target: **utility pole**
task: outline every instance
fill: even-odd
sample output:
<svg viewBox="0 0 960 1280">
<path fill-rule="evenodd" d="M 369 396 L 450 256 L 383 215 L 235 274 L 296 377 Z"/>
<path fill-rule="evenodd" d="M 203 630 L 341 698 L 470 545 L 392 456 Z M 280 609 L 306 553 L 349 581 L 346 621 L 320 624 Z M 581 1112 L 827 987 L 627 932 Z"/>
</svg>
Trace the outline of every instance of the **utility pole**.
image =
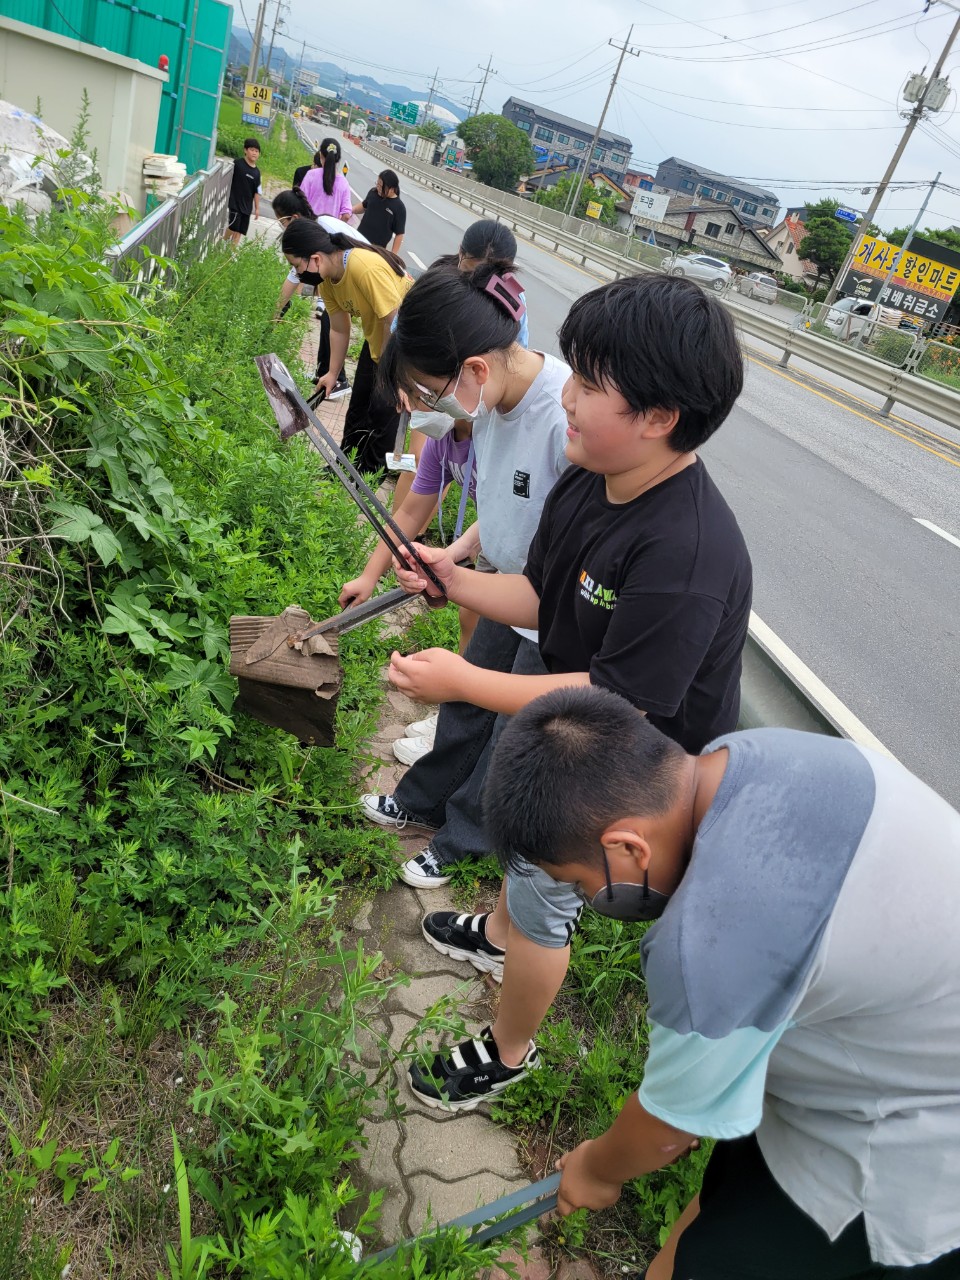
<svg viewBox="0 0 960 1280">
<path fill-rule="evenodd" d="M 846 257 L 829 290 L 824 303 L 825 307 L 832 304 L 852 263 L 857 244 L 874 217 L 905 149 L 916 127 L 923 117 L 928 97 L 934 84 L 938 79 L 952 47 L 960 32 L 960 18 L 958 18 L 940 54 L 931 76 L 925 83 L 916 103 L 908 118 L 906 127 L 868 209 L 863 216 L 855 231 Z"/>
<path fill-rule="evenodd" d="M 487 81 L 490 75 L 492 60 L 492 52 L 489 57 L 487 66 L 484 68 L 478 64 L 478 69 L 484 71 L 484 75 L 477 102 L 476 114 L 480 114 L 482 106 L 482 101 Z"/>
<path fill-rule="evenodd" d="M 296 77 L 296 83 L 291 88 L 291 115 L 293 112 L 293 103 L 294 95 L 296 98 L 296 109 L 299 110 L 302 96 L 300 86 L 301 85 L 300 74 L 302 70 L 305 51 L 305 40 L 302 40 L 301 51 Z"/>
<path fill-rule="evenodd" d="M 272 58 L 277 31 L 282 22 L 281 16 L 285 8 L 283 0 L 277 0 L 277 5 L 274 22 L 272 30 L 266 67 L 267 75 L 267 82 L 271 83 Z"/>
<path fill-rule="evenodd" d="M 583 184 L 603 127 L 605 119 L 625 56 L 628 52 L 633 56 L 639 56 L 640 50 L 629 47 L 629 42 L 632 35 L 633 25 L 631 25 L 627 38 L 623 45 L 616 45 L 612 39 L 608 41 L 611 46 L 620 50 L 620 55 L 610 85 L 606 100 L 586 158 L 583 170 L 574 186 L 569 204 L 568 212 L 575 214 L 578 204 Z"/>
<path fill-rule="evenodd" d="M 429 93 L 427 102 L 424 109 L 424 123 L 426 123 L 431 114 L 433 99 L 437 86 L 437 82 L 439 74 L 439 67 L 435 72 Z"/>
<path fill-rule="evenodd" d="M 247 79 L 253 83 L 257 82 L 266 10 L 267 0 L 260 0 L 253 36 Z"/>
</svg>

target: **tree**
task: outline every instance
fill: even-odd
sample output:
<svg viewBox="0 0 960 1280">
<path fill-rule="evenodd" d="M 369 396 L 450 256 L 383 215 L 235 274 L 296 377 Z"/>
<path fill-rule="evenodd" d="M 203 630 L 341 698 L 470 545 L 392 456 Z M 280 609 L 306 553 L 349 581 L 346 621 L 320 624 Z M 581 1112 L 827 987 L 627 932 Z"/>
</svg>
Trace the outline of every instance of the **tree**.
<svg viewBox="0 0 960 1280">
<path fill-rule="evenodd" d="M 921 232 L 914 233 L 925 239 L 942 245 L 960 253 L 960 232 L 953 229 L 937 229 L 928 227 Z M 908 227 L 899 227 L 888 233 L 884 237 L 887 241 L 896 245 L 902 245 L 909 229 Z"/>
<path fill-rule="evenodd" d="M 825 198 L 807 208 L 807 216 L 805 223 L 808 232 L 799 245 L 798 253 L 801 259 L 810 259 L 817 268 L 817 286 L 824 279 L 832 280 L 843 264 L 853 236 L 853 225 L 836 218 L 836 211 L 840 206 L 839 202 L 831 198 Z"/>
<path fill-rule="evenodd" d="M 533 150 L 525 133 L 501 115 L 486 113 L 466 119 L 457 130 L 465 145 L 467 159 L 472 163 L 475 174 L 480 181 L 501 190 L 513 192 L 522 174 L 531 172 L 536 164 Z"/>
<path fill-rule="evenodd" d="M 420 125 L 415 131 L 419 135 L 427 138 L 439 144 L 442 140 L 443 136 L 443 131 L 441 126 L 438 121 L 432 119 Z"/>
<path fill-rule="evenodd" d="M 588 180 L 584 180 L 574 215 L 579 218 L 586 219 L 586 209 L 589 202 L 599 203 L 603 208 L 598 221 L 604 225 L 616 226 L 618 197 L 605 186 L 595 186 Z M 535 197 L 535 202 L 549 208 L 565 210 L 571 195 L 572 189 L 577 180 L 576 176 L 567 176 L 559 180 L 553 187 L 538 191 Z"/>
</svg>

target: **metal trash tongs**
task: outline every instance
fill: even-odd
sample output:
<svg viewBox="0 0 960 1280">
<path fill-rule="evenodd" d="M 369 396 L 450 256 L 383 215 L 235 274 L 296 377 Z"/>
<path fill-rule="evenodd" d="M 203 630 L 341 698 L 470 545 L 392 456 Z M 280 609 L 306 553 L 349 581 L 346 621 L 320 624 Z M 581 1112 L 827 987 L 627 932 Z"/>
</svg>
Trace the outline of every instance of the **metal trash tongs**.
<svg viewBox="0 0 960 1280">
<path fill-rule="evenodd" d="M 468 1238 L 471 1243 L 483 1243 L 496 1238 L 557 1208 L 557 1192 L 561 1177 L 559 1172 L 502 1197 L 469 1213 L 439 1225 L 428 1239 L 450 1229 L 483 1226 L 482 1230 L 471 1233 Z M 375 1263 L 385 1260 L 407 1245 L 414 1244 L 416 1237 L 376 1253 L 364 1262 Z M 491 1219 L 497 1218 L 502 1214 L 509 1215 L 491 1224 Z"/>
<path fill-rule="evenodd" d="M 306 402 L 282 360 L 272 353 L 254 358 L 270 404 L 278 423 L 282 440 L 304 430 L 314 446 L 377 534 L 398 560 L 403 561 L 400 548 L 405 550 L 421 573 L 436 587 L 438 594 L 421 593 L 430 607 L 441 607 L 448 602 L 442 583 L 430 567 L 423 562 L 410 541 L 312 411 L 323 398 L 322 391 Z M 306 639 L 336 626 L 341 632 L 350 629 L 395 607 L 411 596 L 399 588 L 362 604 L 346 609 L 343 613 L 324 621 L 301 637 Z"/>
</svg>

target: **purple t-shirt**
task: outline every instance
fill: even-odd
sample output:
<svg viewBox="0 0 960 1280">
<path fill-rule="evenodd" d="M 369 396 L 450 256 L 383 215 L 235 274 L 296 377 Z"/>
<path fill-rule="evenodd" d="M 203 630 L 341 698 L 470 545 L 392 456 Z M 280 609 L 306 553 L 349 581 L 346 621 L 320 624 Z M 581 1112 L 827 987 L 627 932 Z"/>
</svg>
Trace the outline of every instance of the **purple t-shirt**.
<svg viewBox="0 0 960 1280">
<path fill-rule="evenodd" d="M 348 222 L 352 214 L 352 206 L 350 188 L 346 178 L 340 173 L 335 174 L 332 193 L 328 196 L 323 189 L 323 168 L 315 168 L 308 171 L 303 180 L 301 188 L 316 215 L 325 214 L 333 216 Z"/>
<path fill-rule="evenodd" d="M 471 443 L 470 438 L 457 442 L 452 431 L 439 440 L 428 437 L 423 448 L 412 486 L 412 492 L 423 495 L 439 496 L 451 480 L 462 486 Z M 474 457 L 469 480 L 469 496 L 476 499 L 476 461 Z"/>
</svg>

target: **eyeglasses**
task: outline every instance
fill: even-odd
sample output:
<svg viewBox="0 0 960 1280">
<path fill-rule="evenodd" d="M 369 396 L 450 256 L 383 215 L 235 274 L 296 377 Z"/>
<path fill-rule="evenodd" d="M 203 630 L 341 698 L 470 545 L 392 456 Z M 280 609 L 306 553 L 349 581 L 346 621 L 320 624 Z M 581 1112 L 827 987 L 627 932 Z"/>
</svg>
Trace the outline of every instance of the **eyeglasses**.
<svg viewBox="0 0 960 1280">
<path fill-rule="evenodd" d="M 295 218 L 292 216 L 281 217 L 277 218 L 277 223 L 281 228 L 286 229 Z"/>
<path fill-rule="evenodd" d="M 426 409 L 433 410 L 445 394 L 448 387 L 455 376 L 458 378 L 463 366 L 454 373 L 450 375 L 440 392 L 435 392 L 414 381 L 413 386 L 417 394 L 417 398 Z"/>
</svg>

